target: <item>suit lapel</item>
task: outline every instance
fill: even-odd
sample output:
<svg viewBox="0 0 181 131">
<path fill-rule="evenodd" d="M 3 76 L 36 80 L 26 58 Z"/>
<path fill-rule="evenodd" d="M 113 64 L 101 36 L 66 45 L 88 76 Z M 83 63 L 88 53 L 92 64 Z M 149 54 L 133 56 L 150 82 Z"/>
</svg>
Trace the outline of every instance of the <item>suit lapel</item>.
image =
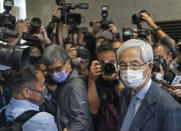
<svg viewBox="0 0 181 131">
<path fill-rule="evenodd" d="M 156 88 L 155 87 L 153 81 L 150 87 L 150 88 L 145 96 L 145 97 L 142 102 L 142 103 L 139 108 L 134 119 L 131 128 L 130 126 L 130 130 L 139 129 L 144 126 L 145 122 L 151 118 L 153 116 L 154 112 L 154 110 L 156 102 L 155 97 L 156 99 L 155 92 Z"/>
</svg>

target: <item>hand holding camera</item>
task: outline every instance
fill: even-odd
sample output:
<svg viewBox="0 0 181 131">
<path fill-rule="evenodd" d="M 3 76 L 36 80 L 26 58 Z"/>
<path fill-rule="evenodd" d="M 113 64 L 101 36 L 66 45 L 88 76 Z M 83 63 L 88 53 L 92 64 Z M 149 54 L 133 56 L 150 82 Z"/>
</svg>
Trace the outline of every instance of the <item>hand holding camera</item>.
<svg viewBox="0 0 181 131">
<path fill-rule="evenodd" d="M 26 21 L 22 20 L 18 20 L 16 25 L 15 30 L 19 33 L 20 33 L 21 36 L 23 32 L 24 32 L 28 33 L 29 29 L 29 25 L 30 26 Z"/>
<path fill-rule="evenodd" d="M 109 24 L 109 28 L 110 26 L 109 31 L 113 34 L 117 34 L 118 32 L 118 31 L 117 27 L 113 24 Z"/>
<path fill-rule="evenodd" d="M 158 27 L 150 16 L 147 12 L 145 12 L 141 13 L 142 18 L 141 16 L 141 18 L 146 21 L 149 25 L 151 27 L 154 29 L 156 29 Z"/>
<path fill-rule="evenodd" d="M 70 47 L 72 48 L 69 48 L 67 52 L 71 60 L 72 59 L 77 57 L 77 52 L 75 47 Z"/>
<path fill-rule="evenodd" d="M 96 61 L 92 61 L 90 68 L 89 77 L 93 80 L 95 81 L 98 76 L 102 74 L 102 67 L 99 62 L 100 61 L 94 60 Z"/>
<path fill-rule="evenodd" d="M 46 31 L 44 26 L 41 26 L 40 28 L 40 32 L 38 33 L 33 34 L 34 37 L 35 35 L 38 39 L 39 37 L 39 39 L 43 45 L 47 45 L 51 43 L 50 39 L 49 39 Z"/>
</svg>

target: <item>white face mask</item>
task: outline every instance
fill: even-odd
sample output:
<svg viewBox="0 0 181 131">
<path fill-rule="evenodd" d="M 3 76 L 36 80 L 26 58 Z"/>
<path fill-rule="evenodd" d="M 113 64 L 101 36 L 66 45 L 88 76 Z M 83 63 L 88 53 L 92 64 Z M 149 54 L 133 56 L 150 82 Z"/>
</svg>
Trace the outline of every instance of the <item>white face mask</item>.
<svg viewBox="0 0 181 131">
<path fill-rule="evenodd" d="M 146 76 L 144 79 L 143 73 L 146 69 L 147 67 L 141 70 L 121 70 L 120 73 L 120 77 L 124 85 L 131 88 L 136 88 L 140 86 L 145 82 L 147 77 L 149 73 L 148 72 Z"/>
</svg>

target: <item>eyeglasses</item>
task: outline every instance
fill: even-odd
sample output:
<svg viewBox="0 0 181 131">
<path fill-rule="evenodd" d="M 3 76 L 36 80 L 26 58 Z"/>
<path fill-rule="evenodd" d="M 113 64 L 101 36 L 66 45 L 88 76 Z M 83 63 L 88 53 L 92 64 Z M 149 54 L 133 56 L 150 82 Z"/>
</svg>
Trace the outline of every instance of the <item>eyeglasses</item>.
<svg viewBox="0 0 181 131">
<path fill-rule="evenodd" d="M 48 74 L 53 74 L 55 72 L 60 72 L 65 65 L 64 63 L 64 65 L 55 67 L 56 68 L 48 69 L 50 68 L 46 69 L 46 71 Z"/>
<path fill-rule="evenodd" d="M 135 63 L 133 64 L 128 65 L 124 64 L 119 64 L 119 66 L 118 66 L 120 70 L 127 70 L 127 67 L 129 67 L 129 69 L 134 70 L 139 70 L 141 66 L 145 65 L 146 64 L 148 63 L 138 64 Z"/>
</svg>

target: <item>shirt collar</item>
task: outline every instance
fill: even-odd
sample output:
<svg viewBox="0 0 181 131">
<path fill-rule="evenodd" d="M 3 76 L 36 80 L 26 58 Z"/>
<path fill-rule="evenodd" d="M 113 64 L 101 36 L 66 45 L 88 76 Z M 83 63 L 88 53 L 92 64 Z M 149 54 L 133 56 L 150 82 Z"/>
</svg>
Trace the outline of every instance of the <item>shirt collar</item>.
<svg viewBox="0 0 181 131">
<path fill-rule="evenodd" d="M 13 98 L 11 98 L 10 103 L 17 106 L 22 106 L 26 108 L 29 108 L 33 110 L 39 110 L 39 106 L 32 103 L 28 101 L 24 100 L 20 100 Z"/>
<path fill-rule="evenodd" d="M 150 79 L 146 85 L 137 93 L 136 92 L 136 96 L 140 99 L 143 100 L 150 86 L 151 86 L 152 80 Z M 134 94 L 133 91 L 132 94 Z"/>
</svg>

